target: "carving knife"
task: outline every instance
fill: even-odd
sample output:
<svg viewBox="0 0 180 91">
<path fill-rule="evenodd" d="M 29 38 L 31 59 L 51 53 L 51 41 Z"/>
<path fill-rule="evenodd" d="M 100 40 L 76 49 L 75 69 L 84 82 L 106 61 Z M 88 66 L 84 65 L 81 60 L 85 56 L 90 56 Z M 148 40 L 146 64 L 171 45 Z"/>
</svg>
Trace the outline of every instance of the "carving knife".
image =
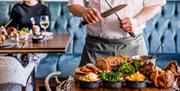
<svg viewBox="0 0 180 91">
<path fill-rule="evenodd" d="M 130 36 L 135 37 L 137 36 L 132 32 L 128 32 Z M 115 14 L 120 22 L 121 24 L 121 19 L 117 13 L 115 11 Z M 111 9 L 113 8 L 110 3 L 106 0 L 105 0 L 108 5 Z"/>
<path fill-rule="evenodd" d="M 113 14 L 122 9 L 126 6 L 128 5 L 126 4 L 122 4 L 115 7 L 112 7 L 112 8 L 102 13 L 101 14 L 102 17 L 105 18 Z M 88 23 L 84 21 L 83 20 L 82 24 L 85 25 Z"/>
</svg>

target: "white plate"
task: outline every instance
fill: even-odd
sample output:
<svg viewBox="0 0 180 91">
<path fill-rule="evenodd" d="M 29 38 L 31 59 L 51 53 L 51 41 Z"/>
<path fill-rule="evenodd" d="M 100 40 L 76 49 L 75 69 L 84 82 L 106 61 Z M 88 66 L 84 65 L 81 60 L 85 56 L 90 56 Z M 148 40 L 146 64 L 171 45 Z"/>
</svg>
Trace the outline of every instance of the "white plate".
<svg viewBox="0 0 180 91">
<path fill-rule="evenodd" d="M 42 35 L 47 36 L 52 36 L 54 34 L 51 32 L 42 32 Z"/>
<path fill-rule="evenodd" d="M 15 46 L 11 44 L 0 44 L 0 48 L 10 48 Z"/>
<path fill-rule="evenodd" d="M 9 39 L 8 39 L 2 44 L 0 44 L 0 48 L 10 48 L 15 46 L 15 43 Z"/>
</svg>

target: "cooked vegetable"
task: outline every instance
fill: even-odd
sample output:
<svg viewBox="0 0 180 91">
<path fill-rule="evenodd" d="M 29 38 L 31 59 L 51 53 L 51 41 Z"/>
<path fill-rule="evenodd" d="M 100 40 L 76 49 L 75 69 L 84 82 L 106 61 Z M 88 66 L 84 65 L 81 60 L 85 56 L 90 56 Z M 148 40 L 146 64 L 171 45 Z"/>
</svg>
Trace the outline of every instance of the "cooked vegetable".
<svg viewBox="0 0 180 91">
<path fill-rule="evenodd" d="M 133 63 L 135 70 L 139 70 L 139 69 L 141 65 L 142 64 L 138 61 L 134 61 Z"/>
<path fill-rule="evenodd" d="M 126 77 L 127 80 L 132 81 L 144 81 L 145 80 L 145 76 L 142 74 L 138 72 L 140 71 L 137 71 L 137 72 L 131 75 Z"/>
<path fill-rule="evenodd" d="M 91 72 L 79 78 L 81 81 L 95 81 L 99 80 L 98 77 L 98 75 L 94 73 Z"/>
<path fill-rule="evenodd" d="M 101 72 L 100 77 L 102 80 L 112 81 L 116 81 L 120 80 L 123 73 L 127 74 L 131 74 L 134 73 L 135 70 L 133 66 L 126 61 L 122 61 L 124 62 L 121 62 L 119 67 L 118 68 L 115 72 L 111 72 L 105 71 Z"/>
<path fill-rule="evenodd" d="M 100 77 L 102 80 L 111 81 L 115 81 L 122 80 L 121 75 L 122 77 L 122 73 L 120 71 L 114 72 L 103 71 L 102 73 L 101 71 Z"/>
<path fill-rule="evenodd" d="M 24 27 L 19 31 L 27 33 L 29 32 L 29 29 Z"/>
<path fill-rule="evenodd" d="M 125 62 L 121 62 L 120 65 L 119 69 L 117 70 L 123 73 L 131 74 L 134 73 L 135 69 L 134 68 L 130 63 L 129 65 L 127 61 L 123 61 Z"/>
</svg>

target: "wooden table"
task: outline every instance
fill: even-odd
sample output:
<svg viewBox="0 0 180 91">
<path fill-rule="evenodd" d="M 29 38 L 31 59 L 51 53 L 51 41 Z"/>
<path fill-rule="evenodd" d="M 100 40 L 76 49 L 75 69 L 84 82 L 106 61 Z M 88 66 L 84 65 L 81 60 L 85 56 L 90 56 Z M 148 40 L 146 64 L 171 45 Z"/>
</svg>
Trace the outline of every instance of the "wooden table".
<svg viewBox="0 0 180 91">
<path fill-rule="evenodd" d="M 0 54 L 13 54 L 20 53 L 24 54 L 29 53 L 65 53 L 71 38 L 70 34 L 63 34 L 61 35 L 54 35 L 53 38 L 46 40 L 42 43 L 32 43 L 32 41 L 25 42 L 22 47 L 21 45 L 22 43 L 17 42 L 13 42 L 11 43 L 16 44 L 12 47 L 8 48 L 0 48 Z M 33 72 L 32 77 L 34 81 L 33 82 L 34 87 L 33 91 L 35 91 L 35 70 L 33 70 Z"/>
<path fill-rule="evenodd" d="M 24 45 L 26 46 L 20 47 L 19 48 L 19 43 L 17 43 L 17 44 L 10 48 L 0 48 L 0 54 L 8 54 L 23 53 L 63 53 L 65 52 L 70 41 L 71 36 L 69 35 L 71 34 L 64 34 L 62 35 L 54 35 L 52 39 L 46 40 L 44 41 L 46 42 L 40 43 L 32 43 L 31 41 L 27 42 L 28 43 Z"/>
<path fill-rule="evenodd" d="M 173 88 L 166 89 L 151 87 L 147 87 L 142 89 L 138 89 L 126 88 L 122 87 L 124 88 L 114 89 L 109 89 L 101 87 L 97 89 L 81 89 L 79 85 L 79 83 L 77 83 L 73 82 L 72 87 L 72 91 L 177 91 L 172 89 Z"/>
</svg>

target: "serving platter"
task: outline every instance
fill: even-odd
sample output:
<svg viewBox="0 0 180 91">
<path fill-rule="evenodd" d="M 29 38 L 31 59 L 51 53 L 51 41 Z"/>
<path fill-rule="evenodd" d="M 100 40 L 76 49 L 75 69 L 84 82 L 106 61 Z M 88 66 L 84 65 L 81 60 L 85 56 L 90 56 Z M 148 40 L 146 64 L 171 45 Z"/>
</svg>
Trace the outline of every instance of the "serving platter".
<svg viewBox="0 0 180 91">
<path fill-rule="evenodd" d="M 136 59 L 128 57 L 127 55 L 121 55 L 117 56 L 113 56 L 101 58 L 98 58 L 96 61 L 96 65 L 92 64 L 89 63 L 79 68 L 75 69 L 75 76 L 78 75 L 82 75 L 82 77 L 84 77 L 83 81 L 94 81 L 94 77 L 93 75 L 89 75 L 89 73 L 93 73 L 99 76 L 95 76 L 98 78 L 105 81 L 121 81 L 121 77 L 122 78 L 126 81 L 122 87 L 123 88 L 135 88 L 142 89 L 146 88 L 150 91 L 155 88 L 162 90 L 162 89 L 167 91 L 173 91 L 172 89 L 176 89 L 175 91 L 177 90 L 180 91 L 178 86 L 180 85 L 175 82 L 178 82 L 180 80 L 176 81 L 176 80 L 179 76 L 180 79 L 180 73 L 178 69 L 180 68 L 176 61 L 172 61 L 167 64 L 163 69 L 158 67 L 155 63 L 155 59 L 154 57 L 150 58 L 149 59 L 150 55 L 146 55 L 148 56 L 144 58 L 144 55 L 140 55 L 141 57 L 143 56 L 143 59 L 136 58 Z M 101 87 L 97 89 L 103 89 L 108 87 L 106 86 L 99 86 Z M 166 90 L 167 89 L 171 89 L 172 90 Z M 77 78 L 78 81 L 78 79 L 78 77 L 74 77 Z M 136 85 L 141 84 L 138 86 Z M 79 79 L 79 80 L 83 80 L 81 79 Z"/>
<path fill-rule="evenodd" d="M 149 86 L 148 84 L 148 86 L 144 88 L 136 89 L 126 87 L 118 88 L 112 88 L 108 89 L 110 88 L 105 88 L 100 86 L 99 88 L 95 89 L 88 89 L 80 88 L 80 87 L 79 83 L 77 83 L 73 81 L 72 86 L 71 87 L 72 91 L 178 91 L 178 90 L 171 88 L 157 88 L 153 86 Z"/>
</svg>

